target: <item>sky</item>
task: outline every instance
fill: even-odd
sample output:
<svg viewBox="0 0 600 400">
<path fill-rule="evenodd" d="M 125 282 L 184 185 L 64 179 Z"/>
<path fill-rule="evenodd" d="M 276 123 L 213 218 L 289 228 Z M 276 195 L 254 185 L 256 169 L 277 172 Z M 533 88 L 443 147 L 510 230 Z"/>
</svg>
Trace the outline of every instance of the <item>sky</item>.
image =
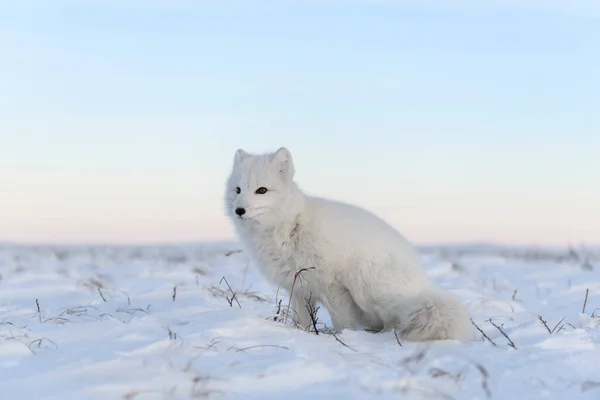
<svg viewBox="0 0 600 400">
<path fill-rule="evenodd" d="M 288 147 L 295 161 L 297 182 L 307 193 L 354 203 L 382 216 L 414 243 L 481 242 L 554 245 L 600 244 L 600 3 L 593 1 L 468 1 L 226 1 L 220 2 L 163 0 L 19 1 L 0 2 L 0 241 L 36 243 L 130 243 L 235 240 L 235 233 L 224 212 L 225 183 L 237 148 L 260 153 Z"/>
</svg>

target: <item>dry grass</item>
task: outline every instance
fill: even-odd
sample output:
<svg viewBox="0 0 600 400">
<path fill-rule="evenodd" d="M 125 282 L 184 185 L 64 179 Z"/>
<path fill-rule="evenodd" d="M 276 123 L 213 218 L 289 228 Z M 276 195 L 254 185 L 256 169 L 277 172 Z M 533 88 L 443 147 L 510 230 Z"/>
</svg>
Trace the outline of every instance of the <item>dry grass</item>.
<svg viewBox="0 0 600 400">
<path fill-rule="evenodd" d="M 492 397 L 489 383 L 490 377 L 486 367 L 475 361 L 461 366 L 460 361 L 451 366 L 438 366 L 424 348 L 412 353 L 413 344 L 401 342 L 396 332 L 394 333 L 400 360 L 391 367 L 398 371 L 401 383 L 394 389 L 402 391 L 421 391 L 426 398 L 452 398 L 449 394 L 437 391 L 434 381 L 447 382 L 461 386 L 474 373 L 476 380 L 467 381 L 476 384 L 480 381 L 480 388 L 488 399 Z M 305 305 L 311 320 L 310 326 L 300 327 L 320 337 L 331 337 L 344 347 L 352 351 L 355 355 L 338 346 L 332 351 L 346 356 L 360 358 L 360 362 L 366 362 L 371 355 L 365 354 L 352 347 L 352 341 L 345 342 L 339 333 L 327 327 L 318 317 L 319 307 L 311 304 L 309 296 Z M 49 311 L 49 304 L 42 304 L 36 299 L 37 318 L 41 324 L 47 323 L 62 324 L 76 322 L 78 318 L 88 317 L 100 319 L 107 316 L 116 319 L 112 314 L 102 312 L 95 306 L 78 306 L 60 309 L 57 316 L 47 317 L 41 310 Z M 244 308 L 249 308 L 245 299 L 256 301 L 269 301 L 266 296 L 246 290 L 236 290 L 237 285 L 232 286 L 224 275 L 219 282 L 222 287 L 211 286 L 207 289 L 215 296 L 225 298 L 231 308 L 235 302 L 241 310 L 244 301 Z M 298 327 L 294 317 L 298 314 L 291 305 L 291 300 L 297 280 L 301 283 L 308 268 L 298 271 L 294 278 L 287 307 L 277 292 L 274 308 L 274 316 L 268 316 L 269 320 Z M 244 347 L 222 345 L 221 338 L 214 338 L 208 343 L 187 347 L 192 350 L 221 352 L 226 349 L 236 353 L 252 355 L 262 348 L 272 348 L 290 352 L 295 348 L 272 344 L 256 345 Z M 569 250 L 568 254 L 559 256 L 551 254 L 528 252 L 527 256 L 534 260 L 558 258 L 563 257 L 564 262 L 575 262 L 583 270 L 590 270 L 594 268 L 595 257 L 578 250 Z M 208 398 L 221 392 L 211 389 L 210 383 L 214 378 L 193 372 L 190 363 L 183 372 L 192 374 L 193 389 L 184 395 L 188 398 Z M 100 274 L 77 282 L 82 286 L 92 289 L 112 311 L 113 291 L 108 287 L 107 282 Z M 506 345 L 516 351 L 516 346 L 502 324 L 495 324 L 490 317 L 488 321 L 494 328 L 488 327 L 498 344 L 493 341 L 475 322 L 471 321 L 481 334 L 482 340 L 502 349 L 502 337 L 506 338 Z M 12 339 L 21 341 L 34 354 L 44 349 L 58 349 L 57 344 L 46 338 L 33 340 L 27 335 L 16 334 Z M 181 396 L 181 390 L 176 387 L 171 387 L 164 390 L 133 390 L 125 394 L 123 398 L 141 398 L 148 394 L 162 395 L 166 398 Z M 567 327 L 576 328 L 568 322 L 566 316 L 549 324 L 540 314 L 538 318 L 549 334 L 558 334 Z M 518 293 L 516 289 L 503 287 L 493 280 L 486 281 L 497 290 L 507 290 L 504 298 L 516 302 L 527 298 L 527 288 Z M 170 285 L 162 296 L 165 302 L 181 304 L 184 297 L 180 286 L 174 285 L 170 293 Z M 117 308 L 116 312 L 131 314 L 150 313 L 150 304 L 145 308 L 133 307 L 127 294 L 127 306 Z M 170 264 L 182 262 L 193 262 L 188 255 L 177 254 L 159 255 Z M 592 312 L 591 317 L 597 319 L 600 326 L 600 317 L 588 302 L 590 289 L 586 289 L 581 313 Z M 582 391 L 600 390 L 600 383 L 595 381 L 573 383 L 581 386 Z M 198 279 L 210 272 L 198 266 L 185 271 L 188 275 L 190 270 L 196 277 L 196 285 L 200 285 Z M 166 336 L 173 341 L 183 341 L 178 333 L 166 326 Z M 455 272 L 462 273 L 468 270 L 460 262 L 454 262 L 451 267 Z M 0 326 L 13 328 L 14 324 L 9 321 L 2 321 Z M 220 255 L 227 257 L 242 251 L 234 250 Z M 59 256 L 68 261 L 69 254 Z M 147 255 L 140 253 L 138 257 L 146 259 Z M 123 256 L 115 253 L 115 260 Z M 579 311 L 581 302 L 574 307 Z M 520 343 L 520 348 L 524 348 L 526 343 Z M 502 336 L 496 335 L 495 328 Z M 187 275 L 191 282 L 193 276 Z M 231 364 L 243 362 L 236 360 Z M 237 357 L 232 353 L 228 357 Z M 223 302 L 221 306 L 228 309 Z M 240 356 L 242 361 L 247 358 Z M 518 259 L 523 260 L 522 254 Z M 95 299 L 100 302 L 96 294 Z"/>
<path fill-rule="evenodd" d="M 311 267 L 307 268 L 303 268 L 298 271 L 294 274 L 294 277 L 291 288 L 288 302 L 287 309 L 286 317 L 284 321 L 287 325 L 287 317 L 289 314 L 290 309 L 291 305 L 291 301 L 293 297 L 293 294 L 296 283 L 298 279 L 298 278 L 302 279 L 302 273 L 307 271 L 316 269 L 316 267 Z"/>
<path fill-rule="evenodd" d="M 58 315 L 61 316 L 66 315 L 78 317 L 85 316 L 89 316 L 89 310 L 92 309 L 96 311 L 96 312 L 100 312 L 98 308 L 93 306 L 75 306 L 77 307 L 65 308 L 61 309 L 61 310 Z"/>
<path fill-rule="evenodd" d="M 243 348 L 230 347 L 228 350 L 233 349 L 237 352 L 242 352 L 246 353 L 247 350 L 259 348 L 278 348 L 287 350 L 291 350 L 287 347 L 278 345 L 252 345 L 254 346 L 250 346 Z"/>
<path fill-rule="evenodd" d="M 131 315 L 136 314 L 134 313 L 140 312 L 146 314 L 150 312 L 151 305 L 148 305 L 145 309 L 143 308 L 138 307 L 124 306 L 120 307 L 115 310 L 116 312 L 125 313 Z"/>
<path fill-rule="evenodd" d="M 484 248 L 422 248 L 421 251 L 425 254 L 434 254 L 453 263 L 457 263 L 457 259 L 467 256 L 487 255 L 492 254 L 508 260 L 516 260 L 528 262 L 535 261 L 549 261 L 561 264 L 574 264 L 578 266 L 583 270 L 593 270 L 596 263 L 600 262 L 600 251 L 591 251 L 584 245 L 576 246 L 570 245 L 562 252 L 556 252 L 551 250 L 528 248 L 506 248 L 500 247 Z"/>
<path fill-rule="evenodd" d="M 105 303 L 107 302 L 107 301 L 102 292 L 100 287 L 98 287 L 97 290 L 100 296 Z"/>
<path fill-rule="evenodd" d="M 54 349 L 56 350 L 58 349 L 58 345 L 53 341 L 49 339 L 45 338 L 41 338 L 32 341 L 26 346 L 33 352 L 31 353 L 36 354 L 34 349 L 36 349 L 41 350 L 43 345 L 47 342 L 48 344 L 52 344 Z M 45 347 L 47 348 L 50 346 L 46 345 Z"/>
<path fill-rule="evenodd" d="M 42 321 L 41 310 L 40 306 L 39 299 L 36 299 L 35 301 L 37 310 L 38 318 L 38 319 L 41 325 Z"/>
<path fill-rule="evenodd" d="M 553 329 L 550 328 L 546 320 L 540 315 L 538 315 L 538 319 L 543 325 L 545 327 L 549 334 L 553 334 L 558 333 L 563 330 L 565 326 L 569 326 L 574 329 L 578 329 L 575 326 L 567 322 L 562 322 L 567 318 L 565 317 L 564 317 L 555 325 Z"/>
<path fill-rule="evenodd" d="M 478 331 L 482 334 L 482 340 L 486 340 L 491 343 L 494 347 L 497 347 L 497 344 L 490 338 L 489 337 L 472 319 L 470 319 L 472 324 L 473 324 Z"/>
<path fill-rule="evenodd" d="M 516 347 L 514 343 L 511 339 L 502 328 L 496 324 L 490 319 L 489 318 L 488 322 L 493 325 L 496 329 L 498 329 L 503 336 L 507 339 L 508 343 L 509 346 L 516 350 Z"/>
<path fill-rule="evenodd" d="M 217 337 L 215 338 L 213 338 L 207 345 L 203 346 L 193 346 L 194 349 L 205 350 L 209 350 L 218 351 L 217 345 L 218 345 L 221 339 Z"/>
<path fill-rule="evenodd" d="M 236 292 L 234 292 L 226 278 L 223 276 L 220 281 L 219 283 L 220 285 L 223 281 L 226 283 L 229 290 L 232 296 L 231 295 L 231 299 L 228 297 L 226 297 L 226 298 L 230 305 L 231 308 L 234 300 L 235 300 L 240 309 L 242 308 L 237 298 L 237 296 Z"/>
<path fill-rule="evenodd" d="M 397 344 L 401 347 L 403 347 L 401 342 L 399 336 L 396 331 L 395 329 L 395 327 L 393 331 Z"/>
<path fill-rule="evenodd" d="M 225 298 L 230 306 L 231 308 L 233 305 L 234 300 L 239 307 L 242 308 L 239 298 L 243 297 L 252 300 L 260 302 L 266 302 L 268 298 L 256 292 L 252 292 L 248 290 L 235 291 L 229 283 L 226 277 L 222 277 L 219 284 L 225 282 L 227 286 L 227 290 L 224 290 L 218 287 L 214 286 L 209 286 L 207 289 L 213 296 L 221 298 Z"/>
</svg>

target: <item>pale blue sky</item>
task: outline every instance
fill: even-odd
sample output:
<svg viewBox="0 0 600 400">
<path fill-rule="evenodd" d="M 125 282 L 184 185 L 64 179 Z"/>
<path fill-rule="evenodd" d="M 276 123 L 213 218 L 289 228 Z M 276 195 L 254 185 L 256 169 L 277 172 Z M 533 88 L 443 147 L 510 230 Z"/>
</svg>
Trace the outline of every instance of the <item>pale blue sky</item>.
<svg viewBox="0 0 600 400">
<path fill-rule="evenodd" d="M 481 6 L 466 0 L 452 2 L 382 1 L 258 1 L 254 2 L 130 1 L 60 1 L 0 2 L 0 239 L 35 242 L 126 242 L 230 239 L 235 235 L 222 210 L 224 185 L 236 148 L 262 152 L 285 146 L 294 154 L 298 181 L 307 192 L 358 203 L 387 219 L 415 242 L 476 241 L 553 244 L 600 243 L 600 4 L 577 0 L 561 7 L 554 2 L 508 0 L 503 7 Z"/>
</svg>

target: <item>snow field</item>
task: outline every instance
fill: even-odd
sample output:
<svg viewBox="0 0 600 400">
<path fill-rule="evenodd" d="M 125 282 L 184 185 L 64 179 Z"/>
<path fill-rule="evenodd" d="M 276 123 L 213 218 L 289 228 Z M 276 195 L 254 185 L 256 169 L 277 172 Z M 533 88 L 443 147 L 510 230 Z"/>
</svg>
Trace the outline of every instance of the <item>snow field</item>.
<svg viewBox="0 0 600 400">
<path fill-rule="evenodd" d="M 465 246 L 421 248 L 421 253 L 430 278 L 462 298 L 472 315 L 478 340 L 473 342 L 399 343 L 393 333 L 377 334 L 360 331 L 329 332 L 330 321 L 324 308 L 316 311 L 316 330 L 303 331 L 294 327 L 290 316 L 285 322 L 288 294 L 267 283 L 236 243 L 141 247 L 66 247 L 0 246 L 0 399 L 189 399 L 200 398 L 289 399 L 324 398 L 363 399 L 368 398 L 399 399 L 600 399 L 600 254 L 596 251 Z"/>
</svg>

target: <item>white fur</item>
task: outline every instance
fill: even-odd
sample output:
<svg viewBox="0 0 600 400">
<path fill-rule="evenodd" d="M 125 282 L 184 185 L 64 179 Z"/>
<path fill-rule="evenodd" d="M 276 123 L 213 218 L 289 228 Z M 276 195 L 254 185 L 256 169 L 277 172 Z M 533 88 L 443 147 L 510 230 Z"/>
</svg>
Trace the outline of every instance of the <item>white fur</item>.
<svg viewBox="0 0 600 400">
<path fill-rule="evenodd" d="M 307 301 L 313 308 L 317 301 L 329 311 L 335 329 L 357 329 L 361 326 L 368 329 L 386 331 L 395 329 L 400 338 L 411 341 L 452 339 L 465 341 L 470 339 L 470 325 L 467 311 L 457 298 L 433 285 L 426 276 L 417 253 L 410 243 L 392 227 L 370 212 L 346 203 L 305 195 L 294 181 L 294 167 L 291 153 L 283 147 L 273 154 L 252 155 L 242 150 L 236 152 L 233 169 L 227 183 L 226 200 L 227 213 L 233 222 L 238 233 L 268 280 L 291 292 L 296 272 L 304 269 L 293 288 L 292 305 L 298 316 L 298 323 L 305 328 L 311 324 Z M 269 189 L 264 195 L 255 193 L 260 186 Z M 246 212 L 240 217 L 234 212 L 238 208 L 244 208 Z"/>
</svg>

